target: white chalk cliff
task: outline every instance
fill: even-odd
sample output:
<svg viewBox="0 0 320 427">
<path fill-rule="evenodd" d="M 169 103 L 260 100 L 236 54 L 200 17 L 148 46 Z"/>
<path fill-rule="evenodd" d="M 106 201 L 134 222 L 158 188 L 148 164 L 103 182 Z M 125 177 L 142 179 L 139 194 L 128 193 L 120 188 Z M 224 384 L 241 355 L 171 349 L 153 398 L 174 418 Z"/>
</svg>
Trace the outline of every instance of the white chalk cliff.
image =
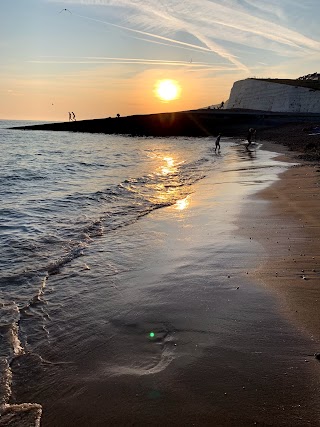
<svg viewBox="0 0 320 427">
<path fill-rule="evenodd" d="M 289 85 L 275 82 L 250 78 L 235 82 L 231 90 L 229 99 L 225 108 L 232 109 L 247 109 L 280 112 L 311 113 L 320 113 L 320 90 L 306 87 L 300 87 L 298 83 Z"/>
</svg>

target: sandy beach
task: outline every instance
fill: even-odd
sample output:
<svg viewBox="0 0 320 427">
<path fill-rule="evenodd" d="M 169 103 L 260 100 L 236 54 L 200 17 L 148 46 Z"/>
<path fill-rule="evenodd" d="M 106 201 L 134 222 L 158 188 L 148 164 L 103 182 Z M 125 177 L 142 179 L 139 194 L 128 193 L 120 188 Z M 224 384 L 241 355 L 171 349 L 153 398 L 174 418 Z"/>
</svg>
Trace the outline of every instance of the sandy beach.
<svg viewBox="0 0 320 427">
<path fill-rule="evenodd" d="M 267 257 L 256 270 L 254 274 L 263 285 L 272 287 L 281 300 L 282 307 L 287 316 L 309 335 L 319 342 L 320 351 L 320 206 L 320 168 L 319 161 L 304 161 L 303 157 L 312 158 L 311 150 L 305 150 L 306 145 L 311 141 L 314 145 L 319 144 L 319 136 L 301 139 L 298 130 L 302 131 L 300 125 L 279 130 L 273 129 L 268 143 L 264 144 L 266 148 L 278 151 L 281 158 L 294 163 L 289 169 L 280 175 L 280 180 L 257 195 L 252 201 L 241 217 L 240 222 L 241 228 L 248 237 L 257 240 L 267 249 Z M 285 141 L 287 146 L 276 144 Z"/>
</svg>

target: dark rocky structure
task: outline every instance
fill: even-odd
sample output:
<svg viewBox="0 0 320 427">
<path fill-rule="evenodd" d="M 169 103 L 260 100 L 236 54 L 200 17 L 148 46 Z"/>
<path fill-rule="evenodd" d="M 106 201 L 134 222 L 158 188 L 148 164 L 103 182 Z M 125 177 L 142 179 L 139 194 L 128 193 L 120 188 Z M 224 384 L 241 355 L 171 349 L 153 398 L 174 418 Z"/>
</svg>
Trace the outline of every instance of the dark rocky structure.
<svg viewBox="0 0 320 427">
<path fill-rule="evenodd" d="M 257 129 L 264 129 L 291 123 L 301 123 L 320 122 L 320 114 L 294 113 L 280 113 L 252 110 L 212 110 L 205 109 L 190 111 L 121 117 L 45 124 L 20 127 L 14 129 L 32 130 L 85 132 L 94 133 L 117 134 L 124 134 L 134 136 L 197 136 L 195 137 L 215 136 L 220 133 L 226 136 L 246 135 L 248 128 L 253 127 Z"/>
</svg>

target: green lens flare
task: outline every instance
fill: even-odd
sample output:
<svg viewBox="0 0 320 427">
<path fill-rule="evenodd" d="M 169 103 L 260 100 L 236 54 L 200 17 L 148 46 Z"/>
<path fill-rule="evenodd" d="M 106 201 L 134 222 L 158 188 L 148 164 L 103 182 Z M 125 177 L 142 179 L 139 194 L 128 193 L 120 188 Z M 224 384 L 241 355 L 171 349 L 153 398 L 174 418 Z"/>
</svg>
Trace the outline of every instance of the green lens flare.
<svg viewBox="0 0 320 427">
<path fill-rule="evenodd" d="M 155 334 L 154 332 L 150 332 L 149 334 L 150 338 L 152 338 L 156 335 Z"/>
</svg>

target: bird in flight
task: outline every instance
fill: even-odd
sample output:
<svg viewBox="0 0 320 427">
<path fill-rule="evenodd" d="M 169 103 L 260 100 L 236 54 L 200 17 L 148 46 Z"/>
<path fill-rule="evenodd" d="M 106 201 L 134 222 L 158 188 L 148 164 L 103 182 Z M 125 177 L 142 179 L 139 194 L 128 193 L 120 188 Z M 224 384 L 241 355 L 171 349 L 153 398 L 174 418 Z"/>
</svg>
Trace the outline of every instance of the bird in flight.
<svg viewBox="0 0 320 427">
<path fill-rule="evenodd" d="M 71 15 L 71 11 L 68 9 L 65 8 L 63 9 L 58 13 L 62 13 L 64 11 L 69 12 Z"/>
</svg>

